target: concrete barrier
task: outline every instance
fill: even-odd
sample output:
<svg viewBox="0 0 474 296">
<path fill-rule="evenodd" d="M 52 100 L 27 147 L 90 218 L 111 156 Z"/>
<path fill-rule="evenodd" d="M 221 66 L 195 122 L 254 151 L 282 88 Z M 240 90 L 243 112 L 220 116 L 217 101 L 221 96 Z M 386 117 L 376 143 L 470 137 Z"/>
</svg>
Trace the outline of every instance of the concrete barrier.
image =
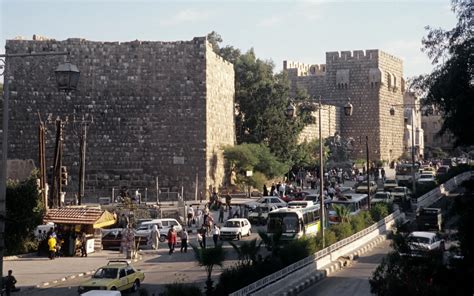
<svg viewBox="0 0 474 296">
<path fill-rule="evenodd" d="M 367 228 L 322 250 L 319 251 L 313 255 L 292 264 L 247 286 L 229 295 L 234 296 L 253 295 L 258 296 L 263 295 L 267 296 L 275 292 L 283 289 L 299 279 L 305 278 L 310 274 L 338 260 L 341 256 L 351 255 L 357 249 L 372 241 L 382 234 L 386 234 L 390 230 L 391 230 L 397 219 L 402 218 L 403 213 L 397 211 Z"/>
</svg>

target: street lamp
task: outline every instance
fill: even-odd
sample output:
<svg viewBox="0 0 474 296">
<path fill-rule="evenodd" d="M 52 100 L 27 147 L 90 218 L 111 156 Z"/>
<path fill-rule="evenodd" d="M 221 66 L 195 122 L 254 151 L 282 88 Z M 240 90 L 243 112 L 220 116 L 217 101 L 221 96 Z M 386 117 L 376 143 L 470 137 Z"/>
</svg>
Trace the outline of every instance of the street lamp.
<svg viewBox="0 0 474 296">
<path fill-rule="evenodd" d="M 415 146 L 414 121 L 414 116 L 413 112 L 416 107 L 420 105 L 417 104 L 396 104 L 391 106 L 390 111 L 389 111 L 391 116 L 395 116 L 395 108 L 393 107 L 410 107 L 410 108 L 412 112 L 411 119 L 411 143 L 412 141 L 411 149 L 412 169 L 412 194 L 414 195 L 416 190 L 415 169 Z"/>
<path fill-rule="evenodd" d="M 320 221 L 321 227 L 322 245 L 324 249 L 325 243 L 325 237 L 324 232 L 325 224 L 324 201 L 323 189 L 324 183 L 324 174 L 323 153 L 322 132 L 321 115 L 321 111 L 323 108 L 321 101 L 321 97 L 320 95 L 317 102 L 309 102 L 305 101 L 300 104 L 310 104 L 318 109 L 318 113 L 319 137 L 320 143 L 319 147 L 320 173 L 319 196 L 320 202 Z M 353 106 L 350 102 L 350 97 L 344 100 L 346 103 L 343 108 L 344 108 L 344 113 L 347 117 L 352 115 Z M 288 118 L 292 118 L 296 116 L 296 108 L 291 101 L 286 110 L 286 114 Z M 339 102 L 342 100 L 331 100 L 331 102 Z"/>
<path fill-rule="evenodd" d="M 3 120 L 2 127 L 3 131 L 2 144 L 2 163 L 0 173 L 0 275 L 3 279 L 3 269 L 4 239 L 5 228 L 6 208 L 6 190 L 7 168 L 8 136 L 9 100 L 9 67 L 6 59 L 0 59 L 1 62 L 0 66 L 0 70 L 3 70 L 0 75 L 4 75 L 3 116 Z M 32 52 L 30 53 L 26 53 L 4 54 L 0 55 L 0 58 L 18 58 L 42 56 L 52 56 L 69 55 L 69 52 L 39 52 L 41 53 Z M 77 86 L 78 79 L 70 75 L 67 81 L 68 88 L 63 89 L 75 89 Z M 63 73 L 62 69 L 68 70 L 73 75 L 78 72 L 77 67 L 75 69 L 66 67 L 60 69 Z M 65 76 L 61 76 L 65 79 L 60 81 L 62 86 L 66 87 Z M 0 281 L 1 288 L 3 288 L 3 281 Z"/>
</svg>

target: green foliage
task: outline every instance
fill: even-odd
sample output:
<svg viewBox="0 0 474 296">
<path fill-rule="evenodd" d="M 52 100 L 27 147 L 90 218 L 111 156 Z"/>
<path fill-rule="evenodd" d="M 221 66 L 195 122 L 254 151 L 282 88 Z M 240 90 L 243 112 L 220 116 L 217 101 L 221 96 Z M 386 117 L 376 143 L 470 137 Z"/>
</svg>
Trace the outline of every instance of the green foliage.
<svg viewBox="0 0 474 296">
<path fill-rule="evenodd" d="M 214 266 L 222 266 L 225 259 L 225 252 L 221 245 L 218 245 L 213 248 L 199 248 L 191 244 L 191 246 L 194 250 L 195 258 L 200 266 L 204 267 L 206 271 L 207 276 L 206 285 L 206 295 L 211 295 L 213 292 L 213 282 L 211 278 Z"/>
<path fill-rule="evenodd" d="M 294 159 L 294 166 L 298 168 L 304 167 L 309 168 L 313 168 L 319 166 L 319 156 L 320 146 L 319 148 L 320 142 L 318 138 L 309 142 L 305 141 L 298 145 L 296 148 L 293 159 Z M 328 146 L 323 146 L 323 152 L 324 162 L 326 162 L 328 158 L 329 150 Z"/>
<path fill-rule="evenodd" d="M 44 207 L 41 201 L 36 182 L 36 176 L 34 172 L 25 182 L 7 181 L 6 202 L 6 208 L 5 243 L 6 249 L 5 253 L 8 255 L 26 253 L 35 250 L 36 245 L 34 242 L 33 232 L 37 225 L 41 225 L 44 212 Z"/>
<path fill-rule="evenodd" d="M 255 264 L 257 260 L 257 256 L 259 252 L 261 244 L 264 242 L 262 241 L 259 242 L 261 243 L 257 243 L 257 239 L 254 239 L 249 242 L 244 242 L 239 246 L 232 242 L 229 242 L 229 243 L 237 253 L 240 265 L 248 265 Z"/>
<path fill-rule="evenodd" d="M 474 145 L 474 133 L 467 126 L 472 126 L 472 114 L 474 114 L 474 89 L 472 83 L 473 70 L 472 65 L 472 45 L 474 41 L 472 26 L 472 12 L 474 8 L 473 2 L 469 0 L 452 0 L 452 8 L 458 17 L 458 22 L 454 28 L 448 31 L 438 28 L 427 27 L 429 33 L 422 41 L 425 51 L 436 66 L 430 74 L 418 77 L 414 80 L 413 87 L 416 91 L 425 95 L 422 102 L 426 106 L 435 106 L 441 113 L 444 119 L 441 134 L 450 131 L 455 139 L 454 145 Z"/>
<path fill-rule="evenodd" d="M 356 233 L 366 228 L 366 222 L 363 215 L 356 215 L 350 219 L 350 223 L 352 228 L 353 233 Z"/>
<path fill-rule="evenodd" d="M 346 207 L 342 205 L 333 204 L 333 208 L 339 221 L 343 223 L 346 223 L 350 221 L 350 210 Z"/>
<path fill-rule="evenodd" d="M 303 238 L 296 240 L 292 241 L 282 247 L 279 255 L 280 259 L 284 266 L 287 266 L 291 264 L 307 257 L 315 253 L 317 250 L 316 240 L 313 238 Z"/>
<path fill-rule="evenodd" d="M 187 284 L 181 283 L 174 283 L 170 284 L 166 284 L 165 287 L 165 291 L 161 294 L 159 295 L 164 296 L 199 296 L 203 295 L 199 287 L 194 285 Z"/>
<path fill-rule="evenodd" d="M 352 235 L 353 233 L 352 227 L 350 223 L 346 222 L 342 223 L 341 223 L 331 226 L 331 229 L 335 234 L 338 241 L 348 237 Z"/>
<path fill-rule="evenodd" d="M 370 211 L 370 217 L 371 215 L 373 221 L 377 222 L 389 215 L 390 211 L 390 205 L 386 203 L 376 203 L 372 205 Z"/>
</svg>

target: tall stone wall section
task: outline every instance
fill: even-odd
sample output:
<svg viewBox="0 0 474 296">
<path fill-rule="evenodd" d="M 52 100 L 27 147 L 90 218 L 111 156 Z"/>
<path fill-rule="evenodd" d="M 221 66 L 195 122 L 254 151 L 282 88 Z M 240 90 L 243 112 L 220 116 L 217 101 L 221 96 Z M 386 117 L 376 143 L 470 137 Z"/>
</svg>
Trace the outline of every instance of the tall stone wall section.
<svg viewBox="0 0 474 296">
<path fill-rule="evenodd" d="M 379 50 L 356 51 L 326 52 L 326 64 L 317 66 L 318 71 L 305 71 L 311 67 L 292 62 L 284 62 L 292 85 L 292 95 L 296 94 L 297 87 L 305 88 L 310 96 L 315 97 L 321 96 L 323 103 L 334 105 L 343 106 L 349 97 L 353 106 L 352 116 L 340 115 L 341 136 L 354 138 L 353 158 L 365 158 L 365 138 L 368 137 L 370 158 L 374 160 L 393 160 L 402 155 L 403 121 L 403 115 L 397 112 L 395 116 L 390 116 L 390 108 L 392 104 L 403 104 L 403 69 L 401 60 Z M 389 87 L 388 76 L 393 82 L 397 78 L 398 83 L 395 89 L 392 82 Z"/>
<path fill-rule="evenodd" d="M 340 123 L 341 109 L 338 107 L 330 105 L 323 105 L 323 109 L 321 111 L 321 134 L 323 139 L 332 136 L 337 132 L 341 133 L 340 132 Z M 319 112 L 312 112 L 312 115 L 315 119 L 315 123 L 306 126 L 301 132 L 298 139 L 300 143 L 305 141 L 309 142 L 314 139 L 319 139 Z"/>
<path fill-rule="evenodd" d="M 206 95 L 207 109 L 207 126 L 206 150 L 207 168 L 208 191 L 218 190 L 221 185 L 227 185 L 226 182 L 229 181 L 226 177 L 230 173 L 225 171 L 225 167 L 223 151 L 226 146 L 233 146 L 235 141 L 234 106 L 234 96 L 235 90 L 234 73 L 234 69 L 232 64 L 224 60 L 213 51 L 209 43 L 206 53 L 206 75 L 207 91 Z"/>
<path fill-rule="evenodd" d="M 63 41 L 47 40 L 41 41 L 7 40 L 7 53 L 54 51 L 70 51 L 69 61 L 77 65 L 81 72 L 78 89 L 68 99 L 64 93 L 59 93 L 55 84 L 54 71 L 57 65 L 65 61 L 66 57 L 53 57 L 14 59 L 8 59 L 11 72 L 11 98 L 9 158 L 28 159 L 37 159 L 37 136 L 38 114 L 48 122 L 47 149 L 47 164 L 52 165 L 54 138 L 54 120 L 58 117 L 67 120 L 64 130 L 65 148 L 63 162 L 68 168 L 73 182 L 66 190 L 76 192 L 79 157 L 79 141 L 77 135 L 77 125 L 73 121 L 73 114 L 78 118 L 86 114 L 94 120 L 88 131 L 86 173 L 86 196 L 110 196 L 112 190 L 125 186 L 133 190 L 148 188 L 148 195 L 156 197 L 156 177 L 158 177 L 160 189 L 179 192 L 183 185 L 186 199 L 194 198 L 196 173 L 199 177 L 198 190 L 205 193 L 210 182 L 207 178 L 208 174 L 207 144 L 208 126 L 216 121 L 208 121 L 208 112 L 212 110 L 221 114 L 224 126 L 230 125 L 225 120 L 233 115 L 233 110 L 229 112 L 227 105 L 233 103 L 233 74 L 229 73 L 229 64 L 223 61 L 214 61 L 212 67 L 208 67 L 208 43 L 203 36 L 189 41 L 167 42 L 136 41 L 128 42 L 95 42 L 82 39 L 70 39 Z M 226 74 L 220 76 L 222 88 L 213 86 L 206 71 L 220 72 L 222 68 Z M 221 95 L 223 101 L 230 100 L 222 110 L 213 100 Z M 214 146 L 220 143 L 216 138 Z M 221 179 L 218 175 L 215 182 Z"/>
</svg>

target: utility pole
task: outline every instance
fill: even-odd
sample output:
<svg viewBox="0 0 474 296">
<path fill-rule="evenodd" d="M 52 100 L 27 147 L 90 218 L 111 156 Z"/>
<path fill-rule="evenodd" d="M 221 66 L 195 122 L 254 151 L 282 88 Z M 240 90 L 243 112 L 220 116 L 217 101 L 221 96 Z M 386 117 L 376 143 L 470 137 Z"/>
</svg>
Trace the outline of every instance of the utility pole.
<svg viewBox="0 0 474 296">
<path fill-rule="evenodd" d="M 51 193 L 52 207 L 57 208 L 61 206 L 62 179 L 61 169 L 62 163 L 63 138 L 62 137 L 62 123 L 61 119 L 56 119 L 56 142 L 54 156 L 53 174 L 52 181 L 52 188 Z"/>
<path fill-rule="evenodd" d="M 367 178 L 368 202 L 368 207 L 369 211 L 371 207 L 371 202 L 370 185 L 370 176 L 369 167 L 370 169 L 369 160 L 369 153 L 368 140 L 368 136 L 366 136 L 366 151 L 367 171 L 366 169 L 367 174 Z"/>
<path fill-rule="evenodd" d="M 84 196 L 85 170 L 86 146 L 87 132 L 87 126 L 86 124 L 82 124 L 82 126 L 80 138 L 80 157 L 79 176 L 79 180 L 78 201 L 78 205 L 81 205 Z"/>
<path fill-rule="evenodd" d="M 39 122 L 40 122 L 38 130 L 39 148 L 39 171 L 40 183 L 41 199 L 44 206 L 47 211 L 48 207 L 48 201 L 46 189 L 46 184 L 48 183 L 46 179 L 46 173 L 45 142 L 45 127 L 44 123 L 41 119 L 39 114 L 38 112 Z"/>
</svg>

